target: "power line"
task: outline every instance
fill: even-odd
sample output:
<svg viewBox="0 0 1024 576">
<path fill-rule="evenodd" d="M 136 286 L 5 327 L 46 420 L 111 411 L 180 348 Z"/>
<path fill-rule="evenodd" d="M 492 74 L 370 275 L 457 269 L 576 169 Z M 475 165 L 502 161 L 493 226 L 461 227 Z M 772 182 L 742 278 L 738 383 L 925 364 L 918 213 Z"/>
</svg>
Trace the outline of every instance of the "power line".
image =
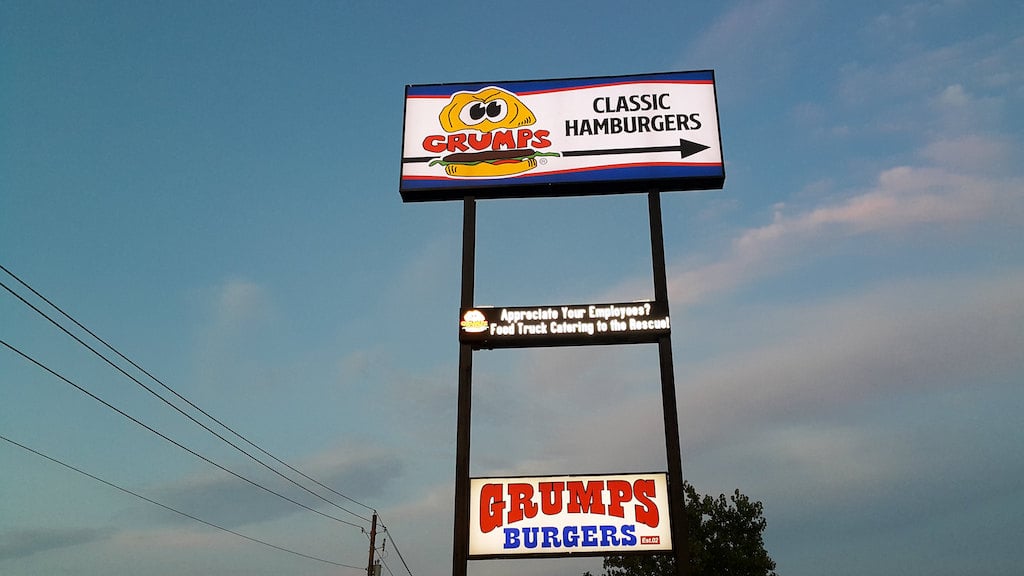
<svg viewBox="0 0 1024 576">
<path fill-rule="evenodd" d="M 387 543 L 387 539 L 385 538 L 378 557 L 381 563 L 387 571 L 390 576 L 394 576 L 394 573 L 387 562 L 388 554 L 384 551 Z M 384 533 L 388 534 L 385 526 L 384 528 Z M 392 547 L 394 547 L 394 543 L 392 540 Z"/>
<path fill-rule="evenodd" d="M 125 376 L 175 410 L 222 441 L 277 475 L 321 500 L 351 515 L 368 522 L 368 518 L 350 511 L 294 480 L 221 435 L 189 414 L 154 390 L 137 379 L 37 307 L 17 293 L 1 280 L 0 285 L 24 304 Z M 337 495 L 368 509 L 373 509 L 317 481 L 274 456 L 202 409 L 139 366 L 75 319 L 4 266 L 0 265 L 2 270 L 86 332 L 142 372 L 210 419 L 281 464 L 311 481 Z"/>
<path fill-rule="evenodd" d="M 276 545 L 241 533 L 202 519 L 188 513 L 184 512 L 101 478 L 25 445 L 0 435 L 0 439 L 59 465 L 135 497 L 200 523 L 268 547 L 304 558 L 336 566 L 360 570 L 364 569 L 360 567 L 349 565 L 321 558 Z"/>
<path fill-rule="evenodd" d="M 335 495 L 375 513 L 375 509 L 323 483 L 285 462 L 194 403 L 145 369 L 80 322 L 59 306 L 0 263 L 0 269 L 81 329 L 125 361 L 194 409 L 265 455 L 307 480 Z M 126 372 L 103 355 L 77 337 L 60 324 L 16 293 L 0 280 L 5 289 L 68 335 L 130 379 L 192 421 L 248 457 L 300 488 L 333 506 L 362 520 L 369 522 L 368 518 L 353 512 L 327 499 L 292 479 L 228 440 L 202 423 Z M 392 545 L 408 573 L 412 574 L 392 535 L 381 520 L 383 530 L 392 536 Z M 351 525 L 356 525 L 334 518 L 339 521 Z"/>
<path fill-rule="evenodd" d="M 382 564 L 387 571 L 391 576 L 395 576 L 387 562 L 388 555 L 385 551 L 387 544 L 387 538 L 383 538 L 381 546 L 373 548 L 376 552 L 375 559 L 378 563 Z M 379 533 L 387 534 L 386 528 L 381 521 L 379 525 L 381 529 Z M 369 542 L 370 540 L 370 536 L 364 533 L 364 535 Z M 379 513 L 378 515 L 378 521 L 380 521 Z"/>
<path fill-rule="evenodd" d="M 410 576 L 412 576 L 412 573 L 409 567 L 400 551 L 394 538 L 393 534 L 391 534 L 387 526 L 383 521 L 383 519 L 379 518 L 384 533 L 385 533 L 391 536 L 391 544 L 406 570 Z M 390 567 L 388 570 L 390 571 Z"/>
<path fill-rule="evenodd" d="M 0 339 L 1 344 L 30 362 L 85 394 L 138 425 L 189 453 L 247 483 L 304 509 L 346 525 L 363 530 L 362 526 L 315 509 L 299 502 L 227 468 L 202 455 L 160 432 L 111 404 L 23 352 L 2 339 Z"/>
<path fill-rule="evenodd" d="M 0 263 L 2 270 L 31 292 L 92 337 L 152 380 L 202 414 L 248 444 L 287 468 L 312 482 L 336 495 L 371 511 L 376 511 L 372 508 L 330 487 L 323 484 L 275 456 L 194 403 L 132 360 L 116 348 L 73 317 L 62 308 L 38 291 L 17 275 Z M 346 511 L 369 523 L 369 519 L 346 510 Z"/>
</svg>

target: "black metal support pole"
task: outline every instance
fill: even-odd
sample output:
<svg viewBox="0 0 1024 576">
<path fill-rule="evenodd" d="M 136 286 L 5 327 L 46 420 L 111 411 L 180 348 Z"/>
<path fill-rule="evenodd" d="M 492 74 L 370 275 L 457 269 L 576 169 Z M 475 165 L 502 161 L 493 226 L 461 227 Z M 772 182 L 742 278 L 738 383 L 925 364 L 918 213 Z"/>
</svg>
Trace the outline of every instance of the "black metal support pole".
<svg viewBox="0 0 1024 576">
<path fill-rule="evenodd" d="M 671 341 L 671 336 L 662 336 L 658 341 L 669 482 L 669 503 L 671 515 L 673 547 L 678 576 L 688 576 L 690 572 L 689 559 L 688 524 L 682 487 L 683 482 L 678 420 Z M 668 308 L 668 294 L 660 198 L 660 193 L 650 192 L 648 196 L 650 221 L 655 300 Z"/>
<path fill-rule="evenodd" d="M 453 576 L 466 576 L 468 567 L 470 488 L 469 480 L 472 379 L 472 345 L 460 343 L 458 383 L 458 392 L 454 518 Z M 470 307 L 474 305 L 476 207 L 475 197 L 465 197 L 464 204 L 461 307 Z"/>
</svg>

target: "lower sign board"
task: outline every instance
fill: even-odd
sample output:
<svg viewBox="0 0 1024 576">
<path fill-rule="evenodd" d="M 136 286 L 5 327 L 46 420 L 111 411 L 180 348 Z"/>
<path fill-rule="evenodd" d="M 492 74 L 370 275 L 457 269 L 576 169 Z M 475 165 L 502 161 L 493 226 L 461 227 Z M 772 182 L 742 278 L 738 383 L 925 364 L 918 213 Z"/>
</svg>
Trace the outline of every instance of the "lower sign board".
<svg viewBox="0 0 1024 576">
<path fill-rule="evenodd" d="M 725 179 L 713 70 L 589 78 L 406 86 L 400 190 L 403 201 L 455 200 L 471 196 L 479 198 L 565 196 L 722 188 Z"/>
<path fill-rule="evenodd" d="M 651 343 L 670 333 L 671 324 L 666 304 L 653 301 L 643 302 L 527 307 L 479 307 L 462 309 L 459 333 L 461 342 L 473 345 L 475 349 L 560 346 L 573 346 L 605 344 Z"/>
<path fill-rule="evenodd" d="M 471 479 L 469 558 L 492 558 L 536 556 L 600 555 L 645 552 L 664 552 L 672 550 L 666 473 L 584 476 L 556 476 Z"/>
</svg>

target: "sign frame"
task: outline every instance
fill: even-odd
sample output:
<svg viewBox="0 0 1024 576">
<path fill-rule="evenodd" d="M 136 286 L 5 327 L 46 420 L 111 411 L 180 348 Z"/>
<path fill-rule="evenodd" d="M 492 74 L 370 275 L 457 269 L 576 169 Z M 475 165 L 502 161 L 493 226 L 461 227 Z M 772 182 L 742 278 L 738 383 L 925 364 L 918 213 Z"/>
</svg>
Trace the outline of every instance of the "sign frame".
<svg viewBox="0 0 1024 576">
<path fill-rule="evenodd" d="M 536 476 L 475 477 L 470 479 L 470 506 L 469 559 L 499 559 L 577 557 L 636 554 L 670 554 L 673 549 L 668 472 L 641 473 L 548 475 Z M 558 512 L 549 514 L 545 512 L 545 499 L 552 508 L 557 502 Z M 549 484 L 547 495 L 540 487 Z M 511 521 L 513 514 L 522 517 Z M 518 551 L 507 551 L 514 545 Z M 532 509 L 534 516 L 529 516 L 528 509 Z M 552 496 L 557 488 L 558 498 Z"/>
<path fill-rule="evenodd" d="M 481 199 L 573 196 L 720 189 L 725 177 L 714 70 L 522 81 L 406 85 L 399 189 L 404 202 L 459 200 L 466 197 Z M 458 165 L 472 161 L 480 173 L 493 171 L 485 164 L 499 161 L 507 166 L 522 160 L 514 152 L 539 154 L 530 167 L 512 174 L 470 174 Z M 486 106 L 499 101 L 508 107 L 494 106 L 497 122 L 490 122 Z M 489 157 L 494 150 L 513 157 L 497 160 Z M 479 106 L 476 113 L 465 111 L 473 105 Z"/>
<path fill-rule="evenodd" d="M 459 341 L 473 345 L 474 350 L 511 348 L 656 343 L 660 337 L 671 334 L 671 321 L 667 303 L 647 300 L 633 302 L 521 307 L 473 307 L 460 309 Z"/>
</svg>

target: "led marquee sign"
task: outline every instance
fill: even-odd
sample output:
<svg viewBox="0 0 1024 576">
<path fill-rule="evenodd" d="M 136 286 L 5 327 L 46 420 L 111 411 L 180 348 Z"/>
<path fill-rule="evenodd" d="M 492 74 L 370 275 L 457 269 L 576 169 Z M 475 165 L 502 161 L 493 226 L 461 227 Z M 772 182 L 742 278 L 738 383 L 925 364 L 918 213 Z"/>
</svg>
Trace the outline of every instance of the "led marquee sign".
<svg viewBox="0 0 1024 576">
<path fill-rule="evenodd" d="M 460 84 L 412 85 L 406 87 L 400 192 L 405 202 L 481 198 L 560 196 L 721 188 L 725 179 L 713 70 L 594 78 Z"/>
<path fill-rule="evenodd" d="M 479 307 L 462 309 L 459 330 L 460 342 L 472 344 L 475 349 L 557 346 L 575 346 L 597 344 L 651 343 L 670 333 L 671 325 L 667 307 L 652 301 L 626 303 L 525 307 Z"/>
<path fill-rule="evenodd" d="M 604 555 L 612 553 L 671 551 L 672 546 L 666 473 L 587 476 L 559 476 L 470 479 L 470 514 L 469 557 L 474 558 L 489 558 L 535 556 Z"/>
</svg>

